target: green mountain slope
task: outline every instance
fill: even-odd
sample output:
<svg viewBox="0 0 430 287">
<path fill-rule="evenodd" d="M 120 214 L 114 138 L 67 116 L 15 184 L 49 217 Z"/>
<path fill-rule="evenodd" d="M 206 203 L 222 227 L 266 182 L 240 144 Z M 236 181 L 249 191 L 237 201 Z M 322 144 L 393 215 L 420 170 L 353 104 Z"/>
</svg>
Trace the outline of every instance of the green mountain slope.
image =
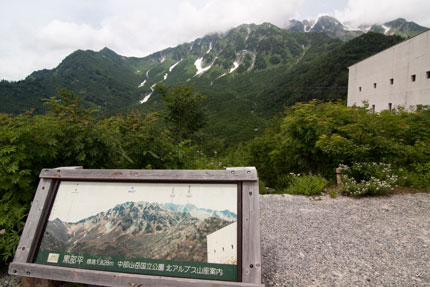
<svg viewBox="0 0 430 287">
<path fill-rule="evenodd" d="M 77 50 L 73 53 L 64 59 L 55 69 L 38 71 L 33 73 L 24 80 L 14 83 L 10 83 L 4 81 L 0 83 L 0 95 L 1 99 L 6 101 L 1 112 L 16 113 L 20 113 L 27 109 L 35 109 L 36 112 L 43 112 L 44 108 L 41 101 L 42 98 L 48 98 L 57 94 L 57 89 L 66 88 L 71 90 L 82 98 L 87 105 L 103 110 L 113 109 L 120 106 L 127 105 L 133 101 L 137 101 L 137 88 L 140 78 L 135 68 L 137 60 L 120 56 L 107 48 L 105 48 L 98 52 Z"/>
<path fill-rule="evenodd" d="M 55 96 L 58 88 L 67 88 L 81 97 L 86 105 L 96 108 L 103 115 L 137 108 L 146 111 L 160 110 L 162 103 L 161 96 L 153 92 L 156 83 L 168 86 L 191 84 L 202 94 L 206 96 L 205 104 L 208 112 L 208 124 L 203 132 L 215 142 L 219 139 L 219 144 L 227 145 L 252 138 L 265 126 L 267 121 L 284 107 L 297 101 L 306 101 L 313 98 L 326 99 L 346 99 L 347 73 L 346 67 L 379 51 L 399 42 L 401 38 L 372 33 L 366 34 L 346 43 L 323 33 L 308 33 L 291 31 L 279 28 L 269 23 L 258 25 L 242 25 L 224 34 L 207 35 L 192 42 L 163 50 L 143 58 L 123 57 L 106 48 L 98 52 L 78 50 L 65 58 L 59 66 L 54 69 L 35 72 L 22 81 L 16 82 L 0 81 L 0 100 L 4 103 L 0 108 L 0 112 L 20 113 L 33 108 L 37 114 L 45 111 L 41 99 Z"/>
<path fill-rule="evenodd" d="M 399 36 L 386 36 L 381 34 L 369 32 L 346 43 L 334 49 L 326 54 L 311 61 L 302 61 L 290 71 L 276 84 L 264 91 L 258 102 L 261 109 L 271 114 L 275 114 L 281 111 L 285 105 L 292 105 L 297 102 L 305 102 L 312 99 L 329 100 L 346 99 L 348 82 L 348 67 L 353 64 L 396 44 L 404 40 Z"/>
<path fill-rule="evenodd" d="M 382 33 L 388 35 L 397 35 L 406 38 L 412 37 L 429 29 L 419 25 L 413 22 L 409 22 L 402 18 L 398 18 L 398 19 L 385 23 L 382 25 L 373 25 L 370 29 L 371 32 Z"/>
<path fill-rule="evenodd" d="M 153 109 L 159 107 L 159 99 L 151 94 L 155 84 L 174 85 L 192 84 L 207 91 L 211 95 L 218 94 L 221 98 L 226 91 L 235 90 L 242 95 L 245 91 L 237 90 L 243 88 L 252 94 L 268 85 L 278 73 L 293 67 L 305 53 L 309 54 L 309 48 L 318 46 L 325 51 L 340 42 L 314 33 L 297 33 L 281 29 L 269 23 L 260 25 L 242 25 L 224 34 L 209 35 L 191 42 L 158 52 L 143 58 L 131 58 L 121 56 L 106 48 L 98 52 L 79 50 L 66 57 L 60 65 L 54 69 L 35 72 L 22 81 L 12 83 L 4 81 L 0 83 L 0 98 L 8 103 L 0 111 L 5 112 L 20 113 L 33 107 L 37 112 L 44 112 L 40 99 L 56 95 L 56 88 L 68 88 L 85 100 L 88 105 L 98 108 L 102 112 L 134 106 L 141 106 L 138 102 L 146 98 L 147 101 L 142 105 L 146 109 Z"/>
</svg>

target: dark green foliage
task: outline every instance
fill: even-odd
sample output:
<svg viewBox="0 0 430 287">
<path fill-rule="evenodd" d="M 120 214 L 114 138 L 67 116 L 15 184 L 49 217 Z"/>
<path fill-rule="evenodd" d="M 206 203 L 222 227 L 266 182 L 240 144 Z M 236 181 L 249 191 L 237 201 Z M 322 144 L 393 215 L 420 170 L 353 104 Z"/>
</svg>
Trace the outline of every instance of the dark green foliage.
<svg viewBox="0 0 430 287">
<path fill-rule="evenodd" d="M 414 163 L 409 170 L 400 170 L 400 175 L 402 176 L 401 181 L 402 185 L 410 186 L 422 190 L 426 191 L 430 191 L 430 161 L 425 163 Z"/>
<path fill-rule="evenodd" d="M 239 72 L 237 73 L 242 73 L 246 71 L 251 67 L 252 61 L 252 56 L 250 54 L 246 54 L 243 60 L 243 61 L 237 70 Z"/>
<path fill-rule="evenodd" d="M 302 195 L 310 196 L 317 195 L 321 194 L 328 183 L 328 181 L 322 177 L 310 174 L 311 175 L 292 175 L 290 185 L 284 191 L 289 194 Z"/>
<path fill-rule="evenodd" d="M 267 66 L 266 61 L 262 55 L 261 54 L 257 54 L 255 62 L 255 68 L 258 70 L 262 70 L 266 68 Z"/>
<path fill-rule="evenodd" d="M 159 85 L 155 89 L 161 94 L 164 104 L 163 115 L 165 118 L 166 122 L 176 139 L 177 144 L 181 142 L 185 139 L 191 139 L 194 133 L 196 132 L 204 126 L 206 119 L 206 115 L 203 103 L 205 97 L 200 94 L 190 86 L 186 86 L 170 88 Z"/>
<path fill-rule="evenodd" d="M 106 48 L 98 52 L 78 50 L 67 57 L 61 62 L 59 66 L 52 70 L 45 70 L 34 72 L 24 80 L 14 83 L 4 82 L 0 83 L 0 96 L 7 101 L 7 105 L 3 105 L 2 112 L 15 113 L 22 113 L 27 109 L 34 108 L 37 113 L 46 111 L 41 100 L 43 98 L 56 96 L 58 88 L 67 88 L 82 98 L 84 105 L 92 107 L 102 111 L 113 109 L 127 105 L 131 102 L 137 102 L 139 95 L 137 87 L 141 81 L 141 77 L 136 72 L 136 58 L 126 58 L 118 55 Z"/>
<path fill-rule="evenodd" d="M 276 55 L 272 55 L 270 58 L 270 60 L 269 60 L 272 65 L 276 65 L 280 63 L 281 61 L 281 60 L 280 56 L 275 54 Z"/>
<path fill-rule="evenodd" d="M 403 168 L 415 174 L 417 164 L 424 166 L 430 161 L 430 127 L 428 123 L 430 119 L 430 111 L 423 109 L 414 113 L 385 111 L 379 114 L 369 112 L 366 108 L 346 107 L 339 103 L 320 103 L 313 101 L 306 104 L 298 104 L 286 110 L 284 118 L 271 128 L 266 130 L 264 135 L 256 138 L 249 147 L 250 155 L 250 160 L 249 164 L 257 166 L 260 176 L 269 186 L 283 188 L 283 177 L 291 172 L 321 174 L 328 178 L 333 177 L 335 168 L 342 164 L 351 165 L 356 162 L 381 162 L 390 163 L 395 168 Z"/>
<path fill-rule="evenodd" d="M 259 100 L 259 107 L 263 110 L 268 111 L 274 114 L 281 111 L 285 105 L 292 105 L 298 102 L 305 102 L 313 99 L 328 100 L 346 99 L 348 82 L 348 67 L 353 64 L 404 40 L 398 36 L 386 36 L 375 33 L 367 33 L 348 42 L 336 47 L 335 41 L 326 41 L 326 45 L 334 45 L 330 52 L 321 54 L 322 51 L 318 51 L 322 46 L 321 40 L 315 43 L 310 43 L 303 57 L 297 65 L 285 74 L 279 82 L 266 90 L 261 96 Z"/>
<path fill-rule="evenodd" d="M 11 259 L 16 248 L 29 206 L 35 192 L 39 174 L 42 168 L 54 168 L 60 166 L 74 166 L 81 165 L 87 168 L 155 168 L 164 169 L 189 168 L 197 165 L 197 160 L 201 163 L 205 162 L 203 154 L 196 155 L 194 146 L 189 143 L 185 144 L 175 144 L 176 135 L 172 135 L 168 130 L 164 129 L 165 125 L 157 113 L 146 114 L 136 111 L 125 115 L 119 115 L 98 121 L 94 116 L 94 110 L 82 107 L 79 99 L 68 90 L 61 90 L 58 98 L 46 100 L 48 111 L 45 115 L 32 115 L 31 113 L 14 116 L 0 114 L 0 230 L 5 230 L 5 234 L 0 235 L 0 262 L 5 262 Z M 194 117 L 196 123 L 201 119 Z"/>
</svg>

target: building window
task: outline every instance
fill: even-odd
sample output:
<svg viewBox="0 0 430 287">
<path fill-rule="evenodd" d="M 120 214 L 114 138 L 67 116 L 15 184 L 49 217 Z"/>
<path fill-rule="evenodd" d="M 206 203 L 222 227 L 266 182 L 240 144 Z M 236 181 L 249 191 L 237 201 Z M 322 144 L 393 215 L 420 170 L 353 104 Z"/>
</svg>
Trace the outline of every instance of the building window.
<svg viewBox="0 0 430 287">
<path fill-rule="evenodd" d="M 373 85 L 375 89 L 377 87 L 377 83 L 375 83 Z"/>
<path fill-rule="evenodd" d="M 359 92 L 363 91 L 362 90 L 362 87 L 359 87 Z"/>
<path fill-rule="evenodd" d="M 430 71 L 426 71 L 426 78 L 429 79 L 430 79 Z"/>
<path fill-rule="evenodd" d="M 375 105 L 373 103 L 372 108 L 372 112 L 375 112 Z"/>
<path fill-rule="evenodd" d="M 414 82 L 416 81 L 416 75 L 414 74 L 415 75 L 411 75 L 411 81 Z"/>
<path fill-rule="evenodd" d="M 392 77 L 390 80 L 390 84 L 393 85 L 394 83 L 394 79 Z"/>
<path fill-rule="evenodd" d="M 391 111 L 392 109 L 392 103 L 388 103 L 388 110 Z"/>
</svg>

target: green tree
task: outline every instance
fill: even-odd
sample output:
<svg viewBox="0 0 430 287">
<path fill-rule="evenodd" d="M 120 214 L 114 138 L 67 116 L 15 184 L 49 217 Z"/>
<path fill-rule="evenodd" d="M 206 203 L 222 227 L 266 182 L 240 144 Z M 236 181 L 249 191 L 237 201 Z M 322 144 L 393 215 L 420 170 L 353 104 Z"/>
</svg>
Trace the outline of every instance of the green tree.
<svg viewBox="0 0 430 287">
<path fill-rule="evenodd" d="M 0 263 L 6 262 L 13 257 L 38 180 L 38 176 L 42 168 L 54 168 L 60 166 L 68 166 L 81 165 L 87 168 L 181 168 L 189 161 L 191 149 L 181 144 L 175 145 L 172 137 L 168 131 L 163 131 L 162 122 L 156 114 L 144 114 L 137 112 L 130 113 L 124 116 L 120 115 L 102 120 L 95 118 L 93 110 L 81 107 L 79 98 L 67 90 L 60 90 L 58 98 L 54 97 L 47 100 L 48 112 L 44 115 L 34 115 L 30 113 L 14 116 L 0 113 L 0 230 L 5 231 L 0 237 Z"/>
<path fill-rule="evenodd" d="M 340 164 L 352 165 L 357 162 L 380 162 L 390 164 L 395 168 L 406 169 L 412 179 L 418 168 L 425 167 L 430 160 L 430 111 L 424 108 L 415 112 L 395 111 L 384 111 L 380 113 L 372 113 L 365 107 L 347 107 L 340 103 L 321 103 L 317 101 L 312 101 L 308 103 L 300 103 L 288 108 L 280 122 L 275 126 L 265 131 L 264 135 L 256 138 L 250 145 L 250 165 L 256 165 L 262 178 L 269 186 L 283 188 L 284 178 L 291 172 L 321 174 L 328 178 L 333 178 L 335 169 Z M 410 180 L 409 185 L 420 180 Z M 425 183 L 425 178 L 420 181 Z"/>
<path fill-rule="evenodd" d="M 205 97 L 200 94 L 191 86 L 182 86 L 170 88 L 160 85 L 155 88 L 161 95 L 164 102 L 163 111 L 163 115 L 170 130 L 174 136 L 176 143 L 179 143 L 186 139 L 191 139 L 195 132 L 202 128 L 206 122 L 206 112 L 203 103 Z"/>
</svg>

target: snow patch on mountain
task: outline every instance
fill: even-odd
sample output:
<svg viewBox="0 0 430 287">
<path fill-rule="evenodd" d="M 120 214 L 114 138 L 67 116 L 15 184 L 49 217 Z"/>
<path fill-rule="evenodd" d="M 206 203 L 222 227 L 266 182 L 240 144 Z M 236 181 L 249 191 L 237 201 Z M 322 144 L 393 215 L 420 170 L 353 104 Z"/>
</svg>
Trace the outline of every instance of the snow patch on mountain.
<svg viewBox="0 0 430 287">
<path fill-rule="evenodd" d="M 229 71 L 229 73 L 231 73 L 235 71 L 239 66 L 239 63 L 236 61 L 233 62 L 233 66 Z"/>
<path fill-rule="evenodd" d="M 247 28 L 247 34 L 245 40 L 245 42 L 248 40 L 251 32 L 251 30 L 249 26 L 245 27 Z"/>
<path fill-rule="evenodd" d="M 198 76 L 209 70 L 212 66 L 212 64 L 209 65 L 205 67 L 202 67 L 203 57 L 201 57 L 196 60 L 194 64 L 197 70 L 197 71 L 194 77 L 197 76 Z"/>
<path fill-rule="evenodd" d="M 210 42 L 208 50 L 207 49 L 206 54 L 208 54 L 212 49 L 212 42 Z"/>
<path fill-rule="evenodd" d="M 168 76 L 168 73 L 165 73 L 164 76 L 164 80 L 166 80 Z"/>
<path fill-rule="evenodd" d="M 140 102 L 141 104 L 146 103 L 149 99 L 152 93 L 150 93 L 146 95 Z"/>
<path fill-rule="evenodd" d="M 154 89 L 156 85 L 157 84 L 154 84 L 150 87 L 151 91 L 151 92 L 144 97 L 140 102 L 142 104 L 147 102 L 151 96 L 154 91 Z"/>
<path fill-rule="evenodd" d="M 169 67 L 169 72 L 170 72 L 181 62 L 182 62 L 183 59 L 181 59 L 181 60 L 177 62 Z"/>
<path fill-rule="evenodd" d="M 217 77 L 216 80 L 221 78 L 225 76 L 226 74 L 227 76 L 227 73 L 223 73 L 223 74 Z"/>
<path fill-rule="evenodd" d="M 386 26 L 387 25 L 382 25 L 382 26 L 384 30 L 384 34 L 387 35 L 389 34 L 390 27 Z"/>
<path fill-rule="evenodd" d="M 138 87 L 139 88 L 143 87 L 145 84 L 147 80 L 145 80 L 141 83 L 140 84 Z"/>
<path fill-rule="evenodd" d="M 304 20 L 303 23 L 305 27 L 305 32 L 309 32 L 313 29 L 316 24 L 318 20 L 319 19 L 315 20 L 310 19 L 312 20 Z"/>
</svg>

